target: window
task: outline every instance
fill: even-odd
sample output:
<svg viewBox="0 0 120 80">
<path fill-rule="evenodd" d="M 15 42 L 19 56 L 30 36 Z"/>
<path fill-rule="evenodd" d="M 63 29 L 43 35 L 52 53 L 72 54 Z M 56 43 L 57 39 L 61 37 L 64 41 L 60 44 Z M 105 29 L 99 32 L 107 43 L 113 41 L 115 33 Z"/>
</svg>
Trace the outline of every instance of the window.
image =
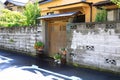
<svg viewBox="0 0 120 80">
<path fill-rule="evenodd" d="M 54 13 L 54 12 L 48 12 L 47 15 L 55 14 Z"/>
<path fill-rule="evenodd" d="M 114 21 L 115 19 L 114 14 L 114 10 L 109 10 L 107 13 L 107 20 L 110 21 Z"/>
<path fill-rule="evenodd" d="M 116 9 L 112 10 L 108 10 L 107 13 L 107 20 L 110 21 L 116 21 L 120 20 L 120 9 Z"/>
</svg>

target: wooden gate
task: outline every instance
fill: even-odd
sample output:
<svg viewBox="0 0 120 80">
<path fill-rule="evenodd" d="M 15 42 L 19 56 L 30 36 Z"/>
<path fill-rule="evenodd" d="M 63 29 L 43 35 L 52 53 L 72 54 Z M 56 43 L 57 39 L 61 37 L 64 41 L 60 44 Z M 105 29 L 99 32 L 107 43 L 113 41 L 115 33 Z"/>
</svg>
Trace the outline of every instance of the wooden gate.
<svg viewBox="0 0 120 80">
<path fill-rule="evenodd" d="M 49 22 L 48 28 L 49 42 L 48 40 L 49 44 L 49 52 L 50 54 L 48 55 L 52 56 L 56 53 L 60 51 L 60 48 L 62 48 L 66 47 L 66 23 L 68 22 L 56 21 L 58 22 L 50 23 Z"/>
</svg>

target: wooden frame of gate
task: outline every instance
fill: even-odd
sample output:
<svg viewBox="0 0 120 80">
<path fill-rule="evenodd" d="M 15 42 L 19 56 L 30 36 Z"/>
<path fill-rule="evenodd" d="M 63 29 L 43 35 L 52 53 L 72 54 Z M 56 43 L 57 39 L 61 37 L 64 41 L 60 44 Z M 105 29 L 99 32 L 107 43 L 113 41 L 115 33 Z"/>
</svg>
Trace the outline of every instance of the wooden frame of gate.
<svg viewBox="0 0 120 80">
<path fill-rule="evenodd" d="M 77 12 L 69 13 L 65 14 L 61 14 L 57 16 L 55 15 L 57 14 L 43 16 L 38 19 L 40 19 L 44 20 L 45 26 L 45 47 L 46 45 L 45 49 L 49 56 L 51 57 L 55 56 L 53 55 L 59 52 L 60 52 L 60 48 L 66 48 L 66 42 L 67 44 L 66 39 L 66 26 L 68 22 L 70 23 L 74 17 L 80 13 L 79 11 Z"/>
<path fill-rule="evenodd" d="M 48 41 L 47 39 L 48 45 L 49 56 L 54 56 L 54 54 L 58 53 L 60 50 L 60 48 L 65 48 L 66 46 L 66 27 L 68 20 L 68 18 L 64 17 L 60 18 L 56 18 L 49 21 L 46 22 L 48 22 L 47 31 L 47 35 L 48 39 L 47 37 Z"/>
</svg>

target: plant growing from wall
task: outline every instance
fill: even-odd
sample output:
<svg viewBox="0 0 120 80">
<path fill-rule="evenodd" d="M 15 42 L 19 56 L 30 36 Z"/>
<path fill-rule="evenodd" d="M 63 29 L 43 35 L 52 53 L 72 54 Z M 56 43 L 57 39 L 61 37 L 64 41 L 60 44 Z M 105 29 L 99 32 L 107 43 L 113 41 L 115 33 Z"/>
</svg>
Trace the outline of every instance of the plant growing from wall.
<svg viewBox="0 0 120 80">
<path fill-rule="evenodd" d="M 26 21 L 28 26 L 35 25 L 37 24 L 37 20 L 36 22 L 37 19 L 40 15 L 40 11 L 38 2 L 34 3 L 33 5 L 33 3 L 29 3 L 26 5 L 24 10 L 23 13 L 27 18 L 27 20 Z"/>
<path fill-rule="evenodd" d="M 10 39 L 9 42 L 14 42 L 14 40 L 12 39 Z"/>
<path fill-rule="evenodd" d="M 107 14 L 106 10 L 98 10 L 95 20 L 95 22 L 103 22 L 107 20 L 107 19 L 106 16 L 107 18 Z"/>
</svg>

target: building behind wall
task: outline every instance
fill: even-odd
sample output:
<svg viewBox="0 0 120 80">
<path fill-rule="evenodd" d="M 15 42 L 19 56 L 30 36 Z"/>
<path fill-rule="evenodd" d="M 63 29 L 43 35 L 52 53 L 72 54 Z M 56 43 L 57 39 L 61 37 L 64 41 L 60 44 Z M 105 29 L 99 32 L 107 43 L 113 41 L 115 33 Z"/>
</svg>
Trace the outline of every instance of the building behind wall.
<svg viewBox="0 0 120 80">
<path fill-rule="evenodd" d="M 120 19 L 120 9 L 117 5 L 113 3 L 109 0 L 104 0 L 106 1 L 100 1 L 92 5 L 94 6 L 99 10 L 103 9 L 107 11 L 107 17 L 106 15 L 107 21 L 119 21 Z"/>
<path fill-rule="evenodd" d="M 90 1 L 92 0 L 72 0 L 66 1 L 68 0 L 43 0 L 45 1 L 40 2 L 41 14 L 42 16 L 50 14 L 56 14 L 70 12 L 80 11 L 81 13 L 81 14 L 77 16 L 77 17 L 80 21 L 78 22 L 90 22 L 94 21 L 96 12 L 96 8 L 93 6 L 91 5 L 94 3 L 101 1 L 101 0 L 92 1 L 94 0 Z M 81 20 L 78 18 L 82 18 L 84 20 Z"/>
<path fill-rule="evenodd" d="M 37 1 L 42 1 L 40 0 L 23 0 L 25 1 L 21 0 L 23 1 L 17 0 L 5 0 L 4 4 L 5 4 L 7 9 L 14 11 L 17 11 L 22 12 L 27 3 L 32 2 L 30 3 L 35 3 Z"/>
<path fill-rule="evenodd" d="M 37 18 L 41 20 L 41 24 L 42 24 L 44 30 L 43 34 L 45 34 L 42 36 L 45 36 L 44 39 L 46 46 L 46 51 L 50 54 L 48 55 L 52 56 L 56 53 L 60 51 L 58 50 L 63 47 L 66 47 L 66 41 L 67 43 L 66 36 L 66 26 L 67 24 L 72 22 L 73 23 L 81 23 L 90 22 L 94 22 L 96 15 L 97 10 L 95 6 L 92 5 L 95 3 L 100 1 L 102 0 L 68 0 L 70 1 L 66 0 L 42 0 L 44 1 L 39 1 L 39 3 L 41 11 L 41 17 Z"/>
</svg>

